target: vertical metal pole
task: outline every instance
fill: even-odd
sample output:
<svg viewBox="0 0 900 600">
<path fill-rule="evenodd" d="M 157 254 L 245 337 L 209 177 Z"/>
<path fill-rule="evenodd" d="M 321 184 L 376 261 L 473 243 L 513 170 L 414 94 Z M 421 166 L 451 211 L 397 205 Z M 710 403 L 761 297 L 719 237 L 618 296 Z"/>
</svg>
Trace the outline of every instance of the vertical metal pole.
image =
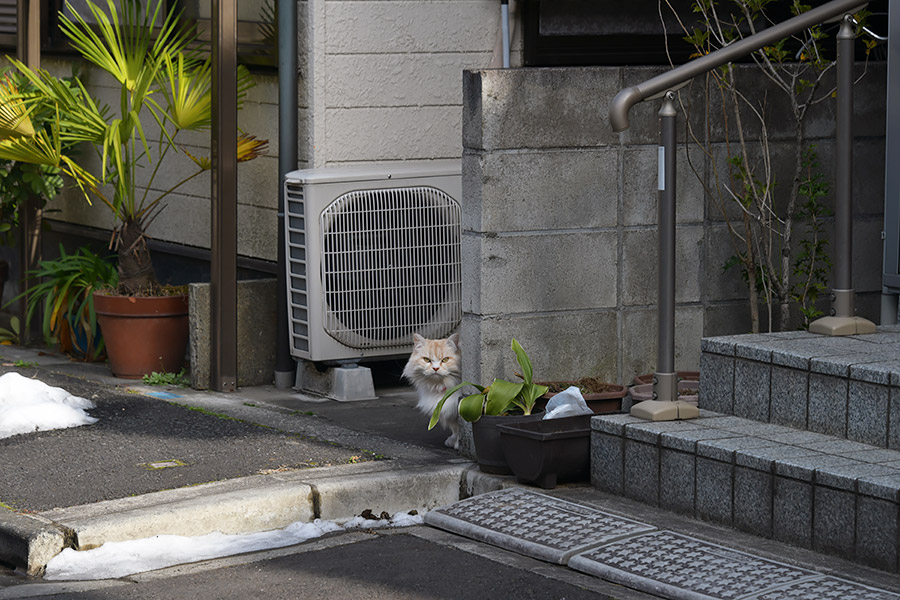
<svg viewBox="0 0 900 600">
<path fill-rule="evenodd" d="M 212 252 L 211 271 L 211 388 L 217 391 L 235 391 L 237 384 L 237 146 L 237 69 L 236 0 L 212 0 L 212 111 L 213 123 L 211 141 L 212 149 L 211 206 L 211 248 Z"/>
<path fill-rule="evenodd" d="M 661 143 L 659 147 L 658 178 L 658 349 L 657 368 L 654 378 L 654 394 L 656 399 L 662 401 L 675 401 L 677 397 L 677 383 L 674 365 L 675 321 L 675 230 L 676 142 L 676 111 L 673 92 L 667 92 L 659 113 L 661 136 Z"/>
<path fill-rule="evenodd" d="M 847 15 L 842 21 L 837 37 L 837 90 L 835 158 L 835 266 L 834 301 L 835 317 L 854 317 L 854 294 L 852 288 L 851 265 L 852 243 L 852 142 L 853 95 L 852 88 L 855 35 L 851 16 Z"/>
<path fill-rule="evenodd" d="M 290 353 L 288 315 L 285 234 L 285 208 L 284 187 L 285 175 L 297 168 L 298 157 L 297 142 L 298 128 L 297 13 L 297 0 L 278 0 L 278 59 L 279 81 L 279 167 L 278 190 L 278 282 L 275 381 L 276 388 L 282 389 L 289 388 L 294 384 L 296 367 Z"/>
<path fill-rule="evenodd" d="M 42 258 L 41 237 L 42 200 L 32 194 L 18 207 L 19 229 L 19 271 L 23 294 L 19 300 L 18 311 L 21 317 L 20 341 L 24 344 L 28 344 L 34 339 L 40 339 L 40 318 L 35 319 L 30 328 L 23 326 L 29 298 L 28 290 L 32 282 L 27 276 L 28 272 L 37 269 Z M 40 0 L 17 0 L 17 58 L 31 68 L 37 70 L 40 66 Z"/>
<path fill-rule="evenodd" d="M 502 43 L 502 64 L 503 68 L 510 68 L 510 39 L 509 16 L 509 0 L 501 0 L 501 21 Z"/>
<path fill-rule="evenodd" d="M 844 15 L 837 37 L 837 55 L 836 66 L 837 90 L 835 156 L 835 219 L 834 282 L 832 292 L 832 315 L 818 319 L 810 324 L 809 332 L 830 335 L 849 335 L 871 333 L 875 331 L 874 323 L 855 315 L 855 293 L 852 287 L 852 231 L 853 221 L 852 198 L 852 166 L 853 74 L 855 33 L 853 15 Z"/>
</svg>

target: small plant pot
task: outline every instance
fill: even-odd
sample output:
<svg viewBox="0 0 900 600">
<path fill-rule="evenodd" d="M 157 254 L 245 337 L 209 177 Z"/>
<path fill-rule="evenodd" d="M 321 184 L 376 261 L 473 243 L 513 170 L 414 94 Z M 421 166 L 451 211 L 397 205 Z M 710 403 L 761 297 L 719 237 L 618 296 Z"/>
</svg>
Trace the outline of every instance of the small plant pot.
<svg viewBox="0 0 900 600">
<path fill-rule="evenodd" d="M 677 383 L 678 396 L 677 400 L 698 406 L 698 397 L 699 381 L 684 380 Z M 633 404 L 653 399 L 653 385 L 651 382 L 632 386 L 628 392 Z"/>
<path fill-rule="evenodd" d="M 679 381 L 683 380 L 688 381 L 699 381 L 699 371 L 677 371 L 676 376 Z M 653 383 L 654 372 L 646 374 L 635 376 L 633 382 L 634 385 L 651 384 Z"/>
<path fill-rule="evenodd" d="M 475 447 L 476 460 L 481 471 L 489 474 L 510 475 L 512 472 L 505 459 L 500 439 L 499 425 L 541 420 L 543 416 L 543 410 L 529 415 L 518 415 L 498 416 L 484 415 L 477 421 L 472 424 L 473 439 Z"/>
<path fill-rule="evenodd" d="M 620 411 L 622 407 L 622 401 L 628 392 L 624 385 L 605 383 L 606 390 L 599 392 L 590 392 L 581 394 L 589 408 L 596 414 L 605 414 Z M 558 381 L 556 382 L 537 382 L 543 385 L 549 385 L 553 389 L 564 389 L 570 386 L 580 387 L 580 381 Z M 547 402 L 559 392 L 548 392 L 538 399 L 536 406 L 545 409 Z"/>
<path fill-rule="evenodd" d="M 590 414 L 571 417 L 499 425 L 504 456 L 518 482 L 536 485 L 544 489 L 554 489 L 557 483 L 583 481 L 589 478 L 590 444 Z"/>
</svg>

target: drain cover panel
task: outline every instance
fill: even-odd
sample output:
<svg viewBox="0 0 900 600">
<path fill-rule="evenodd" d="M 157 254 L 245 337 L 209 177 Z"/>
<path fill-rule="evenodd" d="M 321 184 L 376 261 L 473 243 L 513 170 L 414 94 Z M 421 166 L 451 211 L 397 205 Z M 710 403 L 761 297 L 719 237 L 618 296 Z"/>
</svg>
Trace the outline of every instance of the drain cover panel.
<svg viewBox="0 0 900 600">
<path fill-rule="evenodd" d="M 479 495 L 427 513 L 424 520 L 427 524 L 545 561 L 564 565 L 573 554 L 625 537 L 655 530 L 653 526 L 612 515 L 590 508 L 520 488 L 512 488 Z"/>
<path fill-rule="evenodd" d="M 829 577 L 816 580 L 797 582 L 786 587 L 759 595 L 753 600 L 821 600 L 825 599 L 848 600 L 900 600 L 900 596 L 884 591 L 854 583 Z"/>
<path fill-rule="evenodd" d="M 620 541 L 588 551 L 569 560 L 569 567 L 624 585 L 670 598 L 683 599 L 737 599 L 767 591 L 773 596 L 759 596 L 772 600 L 784 598 L 807 598 L 802 596 L 781 595 L 781 590 L 789 585 L 803 586 L 823 577 L 819 574 L 785 564 L 771 561 L 667 531 L 657 531 L 637 538 Z M 832 597 L 819 594 L 811 597 L 819 598 Z M 846 598 L 842 594 L 834 598 Z"/>
</svg>

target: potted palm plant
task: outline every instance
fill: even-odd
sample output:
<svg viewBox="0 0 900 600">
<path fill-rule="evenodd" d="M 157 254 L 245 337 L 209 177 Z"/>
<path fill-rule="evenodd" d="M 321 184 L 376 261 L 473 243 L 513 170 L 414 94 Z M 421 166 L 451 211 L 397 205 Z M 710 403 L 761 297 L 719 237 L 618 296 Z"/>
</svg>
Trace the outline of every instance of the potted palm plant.
<svg viewBox="0 0 900 600">
<path fill-rule="evenodd" d="M 444 402 L 466 386 L 476 388 L 476 393 L 465 396 L 459 401 L 458 412 L 460 417 L 473 424 L 473 437 L 477 461 L 482 471 L 495 474 L 511 474 L 500 444 L 499 424 L 522 420 L 541 419 L 541 412 L 534 412 L 536 400 L 547 391 L 547 387 L 533 382 L 533 367 L 525 351 L 517 340 L 513 338 L 511 346 L 522 372 L 517 374 L 522 382 L 512 382 L 495 378 L 489 386 L 483 386 L 468 382 L 463 382 L 446 391 L 442 399 L 434 409 L 429 425 L 429 429 L 433 428 L 438 422 Z"/>
<path fill-rule="evenodd" d="M 106 342 L 113 374 L 134 379 L 153 371 L 177 372 L 183 364 L 188 333 L 187 292 L 161 285 L 156 278 L 148 244 L 147 228 L 165 207 L 165 199 L 179 187 L 211 167 L 209 158 L 193 156 L 180 145 L 180 132 L 207 130 L 211 124 L 211 64 L 196 49 L 196 29 L 182 23 L 176 10 L 165 11 L 163 0 L 141 9 L 139 3 L 107 1 L 105 9 L 87 0 L 92 25 L 70 6 L 60 17 L 60 27 L 72 47 L 85 61 L 112 75 L 119 88 L 120 104 L 112 109 L 95 100 L 78 77 L 69 82 L 42 70 L 32 70 L 18 61 L 11 61 L 36 89 L 33 93 L 22 94 L 10 79 L 0 82 L 0 159 L 56 166 L 73 179 L 89 202 L 96 198 L 114 214 L 117 223 L 112 233 L 111 247 L 118 253 L 118 288 L 94 294 L 95 306 Z M 159 193 L 154 183 L 168 157 L 181 153 L 197 167 L 192 174 Z M 64 148 L 71 143 L 92 144 L 101 165 L 96 176 Z M 262 152 L 267 142 L 242 133 L 237 141 L 239 162 L 253 159 Z M 30 115 L 38 109 L 55 111 L 58 117 L 43 127 L 34 127 Z M 238 79 L 241 97 L 252 84 L 247 70 L 239 67 Z M 149 324 L 158 317 L 168 318 L 167 325 Z M 151 124 L 158 130 L 158 139 L 149 139 Z M 124 335 L 117 332 L 124 325 Z"/>
</svg>

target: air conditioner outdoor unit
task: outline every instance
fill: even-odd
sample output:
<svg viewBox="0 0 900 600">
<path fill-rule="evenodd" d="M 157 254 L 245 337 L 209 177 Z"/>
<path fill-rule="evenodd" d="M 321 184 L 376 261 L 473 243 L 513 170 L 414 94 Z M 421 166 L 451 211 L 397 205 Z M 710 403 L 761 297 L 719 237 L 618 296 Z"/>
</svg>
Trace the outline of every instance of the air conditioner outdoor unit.
<svg viewBox="0 0 900 600">
<path fill-rule="evenodd" d="M 291 355 L 305 360 L 327 362 L 350 362 L 366 358 L 398 356 L 409 353 L 414 331 L 428 338 L 442 338 L 452 333 L 461 320 L 460 214 L 461 186 L 460 160 L 397 164 L 378 167 L 346 167 L 300 170 L 285 175 L 285 234 L 287 263 L 288 313 Z"/>
</svg>

